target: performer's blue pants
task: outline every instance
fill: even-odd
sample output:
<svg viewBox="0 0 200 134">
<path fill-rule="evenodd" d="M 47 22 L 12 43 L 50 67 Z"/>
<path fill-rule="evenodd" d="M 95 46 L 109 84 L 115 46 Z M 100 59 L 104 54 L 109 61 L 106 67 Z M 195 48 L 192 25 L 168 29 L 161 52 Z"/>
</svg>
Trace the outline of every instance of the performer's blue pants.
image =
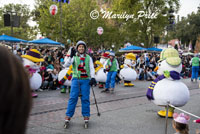
<svg viewBox="0 0 200 134">
<path fill-rule="evenodd" d="M 82 107 L 82 113 L 83 117 L 90 117 L 90 88 L 89 81 L 91 80 L 87 79 L 81 80 L 80 79 L 78 80 L 77 78 L 73 78 L 72 80 L 71 87 L 70 97 L 68 103 L 67 111 L 66 112 L 66 116 L 71 117 L 73 117 L 75 110 L 79 95 L 79 91 L 81 91 L 81 95 L 82 95 L 81 99 Z"/>
<path fill-rule="evenodd" d="M 114 88 L 115 86 L 115 80 L 117 73 L 116 71 L 111 71 L 113 72 L 108 72 L 107 77 L 105 88 L 111 88 L 109 87 Z"/>
<path fill-rule="evenodd" d="M 198 78 L 199 66 L 192 66 L 192 78 L 190 79 L 194 80 L 192 79 L 197 79 Z"/>
</svg>

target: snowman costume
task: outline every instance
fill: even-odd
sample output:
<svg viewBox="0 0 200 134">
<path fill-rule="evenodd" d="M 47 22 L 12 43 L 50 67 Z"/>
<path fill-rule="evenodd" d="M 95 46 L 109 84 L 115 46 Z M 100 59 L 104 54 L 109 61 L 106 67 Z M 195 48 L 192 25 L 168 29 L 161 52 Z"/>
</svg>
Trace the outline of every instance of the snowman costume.
<svg viewBox="0 0 200 134">
<path fill-rule="evenodd" d="M 106 60 L 109 58 L 109 53 L 103 53 L 103 55 L 101 57 L 100 61 L 96 60 L 98 61 L 95 61 L 95 63 L 97 67 L 95 69 L 95 78 L 98 83 L 99 81 L 99 88 L 104 88 L 105 83 L 107 78 L 107 74 L 104 72 L 104 68 Z"/>
<path fill-rule="evenodd" d="M 121 68 L 120 75 L 123 79 L 124 81 L 124 86 L 127 87 L 131 87 L 135 85 L 130 82 L 136 80 L 137 74 L 135 70 L 134 69 L 134 68 L 136 64 L 136 56 L 132 53 L 128 53 L 125 57 L 123 68 L 122 70 Z"/>
<path fill-rule="evenodd" d="M 33 91 L 39 89 L 42 83 L 42 78 L 40 74 L 38 73 L 40 70 L 40 62 L 43 62 L 44 60 L 45 59 L 41 58 L 41 55 L 39 51 L 35 49 L 32 49 L 25 55 L 20 56 L 22 57 L 24 67 L 28 70 L 30 79 L 30 86 Z M 37 97 L 38 95 L 36 93 L 32 92 L 32 97 Z"/>
<path fill-rule="evenodd" d="M 60 92 L 62 93 L 66 93 L 66 88 L 67 86 L 69 87 L 69 91 L 70 93 L 71 86 L 72 72 L 72 65 L 68 66 L 66 65 L 68 64 L 66 64 L 70 57 L 68 56 L 70 56 L 71 48 L 70 48 L 67 54 L 64 59 L 64 66 L 63 64 L 64 69 L 59 72 L 58 77 L 59 84 L 63 85 L 62 86 L 62 88 Z"/>
<path fill-rule="evenodd" d="M 187 87 L 184 83 L 180 81 L 180 73 L 182 69 L 181 58 L 180 60 L 179 54 L 177 50 L 173 48 L 167 48 L 162 51 L 160 57 L 159 64 L 158 62 L 157 72 L 159 76 L 153 81 L 149 87 L 146 95 L 148 99 L 153 101 L 156 105 L 160 106 L 164 106 L 166 107 L 168 103 L 177 107 L 179 107 L 183 106 L 188 102 L 190 95 L 189 91 Z M 158 115 L 161 117 L 165 117 L 167 112 L 165 107 L 165 110 L 158 111 Z M 172 118 L 173 116 L 174 110 L 171 106 L 170 108 L 169 106 L 168 117 Z"/>
</svg>

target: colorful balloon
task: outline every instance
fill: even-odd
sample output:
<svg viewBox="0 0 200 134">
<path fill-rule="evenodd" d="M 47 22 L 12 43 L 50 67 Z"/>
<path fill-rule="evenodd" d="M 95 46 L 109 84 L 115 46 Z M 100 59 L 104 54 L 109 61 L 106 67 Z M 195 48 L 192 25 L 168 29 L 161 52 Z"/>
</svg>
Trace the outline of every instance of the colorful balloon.
<svg viewBox="0 0 200 134">
<path fill-rule="evenodd" d="M 97 33 L 100 35 L 104 34 L 103 33 L 103 28 L 102 27 L 98 27 L 97 29 Z"/>
<path fill-rule="evenodd" d="M 50 11 L 51 15 L 56 15 L 58 10 L 57 6 L 55 5 L 51 5 L 50 7 Z"/>
</svg>

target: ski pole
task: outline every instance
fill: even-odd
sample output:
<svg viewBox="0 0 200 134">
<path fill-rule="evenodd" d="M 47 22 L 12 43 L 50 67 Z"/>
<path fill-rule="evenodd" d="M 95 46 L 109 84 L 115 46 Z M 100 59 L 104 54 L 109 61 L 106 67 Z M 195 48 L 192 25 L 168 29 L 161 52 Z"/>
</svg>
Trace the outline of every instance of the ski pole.
<svg viewBox="0 0 200 134">
<path fill-rule="evenodd" d="M 96 99 L 93 87 L 91 86 L 94 98 L 96 107 L 97 109 L 97 116 L 100 116 L 101 115 L 99 111 Z"/>
<path fill-rule="evenodd" d="M 169 104 L 170 102 L 168 100 L 166 110 L 166 115 L 165 120 L 166 118 L 165 130 L 165 134 L 167 134 L 168 122 L 168 116 Z"/>
<path fill-rule="evenodd" d="M 200 117 L 191 113 L 176 107 L 171 104 L 169 104 L 169 106 L 174 108 L 187 114 L 199 119 Z"/>
</svg>

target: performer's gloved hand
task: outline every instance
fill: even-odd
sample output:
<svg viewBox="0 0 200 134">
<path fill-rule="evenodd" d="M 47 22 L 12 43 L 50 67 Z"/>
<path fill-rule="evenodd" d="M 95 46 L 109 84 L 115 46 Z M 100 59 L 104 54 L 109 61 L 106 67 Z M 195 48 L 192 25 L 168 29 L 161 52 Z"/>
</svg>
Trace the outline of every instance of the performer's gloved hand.
<svg viewBox="0 0 200 134">
<path fill-rule="evenodd" d="M 149 101 L 150 100 L 154 100 L 153 94 L 153 90 L 148 88 L 148 90 L 146 94 L 146 95 Z"/>
<path fill-rule="evenodd" d="M 96 80 L 94 79 L 96 78 L 91 78 L 90 82 L 89 83 L 90 86 L 94 86 L 92 85 L 96 86 L 97 84 Z"/>
<path fill-rule="evenodd" d="M 105 72 L 103 73 L 106 73 L 106 69 L 102 70 Z"/>
<path fill-rule="evenodd" d="M 71 58 L 76 55 L 76 52 L 74 48 L 72 46 L 70 56 Z"/>
<path fill-rule="evenodd" d="M 118 68 L 117 74 L 121 73 L 120 72 L 120 70 Z"/>
</svg>

